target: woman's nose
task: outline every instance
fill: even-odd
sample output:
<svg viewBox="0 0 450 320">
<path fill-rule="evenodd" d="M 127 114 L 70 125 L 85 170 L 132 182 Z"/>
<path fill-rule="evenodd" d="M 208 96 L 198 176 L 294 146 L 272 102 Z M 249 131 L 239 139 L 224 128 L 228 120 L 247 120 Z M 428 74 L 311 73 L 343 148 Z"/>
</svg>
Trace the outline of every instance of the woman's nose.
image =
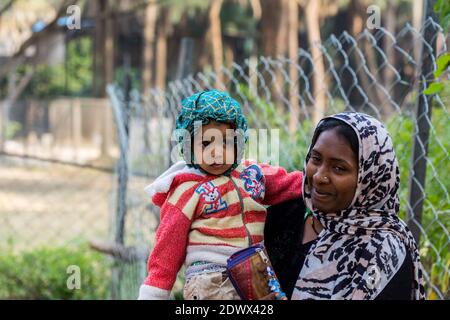
<svg viewBox="0 0 450 320">
<path fill-rule="evenodd" d="M 329 183 L 330 181 L 329 176 L 328 178 L 327 172 L 324 168 L 320 167 L 316 172 L 313 177 L 316 182 L 319 183 Z"/>
</svg>

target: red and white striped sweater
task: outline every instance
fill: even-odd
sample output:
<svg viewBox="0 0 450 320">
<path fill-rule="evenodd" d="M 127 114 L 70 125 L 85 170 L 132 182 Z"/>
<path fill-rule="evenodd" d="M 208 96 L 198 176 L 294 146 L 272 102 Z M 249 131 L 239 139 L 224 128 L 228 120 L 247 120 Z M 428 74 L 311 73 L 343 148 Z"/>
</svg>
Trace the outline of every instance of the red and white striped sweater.
<svg viewBox="0 0 450 320">
<path fill-rule="evenodd" d="M 226 266 L 226 259 L 236 251 L 263 240 L 264 223 L 267 215 L 265 205 L 272 205 L 297 198 L 301 196 L 302 172 L 296 171 L 288 174 L 284 168 L 246 161 L 233 170 L 229 176 L 216 176 L 206 174 L 199 170 L 187 167 L 184 161 L 180 160 L 145 189 L 152 196 L 152 202 L 160 207 L 160 224 L 156 233 L 156 243 L 149 257 L 148 264 L 148 275 L 140 289 L 139 299 L 168 299 L 177 274 L 183 263 L 187 266 L 199 260 Z"/>
</svg>

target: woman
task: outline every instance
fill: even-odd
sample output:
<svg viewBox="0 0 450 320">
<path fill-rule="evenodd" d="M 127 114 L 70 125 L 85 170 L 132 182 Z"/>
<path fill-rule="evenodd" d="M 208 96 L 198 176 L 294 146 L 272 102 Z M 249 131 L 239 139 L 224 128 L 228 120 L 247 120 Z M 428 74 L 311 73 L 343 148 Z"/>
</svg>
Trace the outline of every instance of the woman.
<svg viewBox="0 0 450 320">
<path fill-rule="evenodd" d="M 317 126 L 305 163 L 305 173 L 303 182 L 304 204 L 300 201 L 286 203 L 270 208 L 265 231 L 265 242 L 275 270 L 286 293 L 293 299 L 424 299 L 422 269 L 416 244 L 406 225 L 398 218 L 399 202 L 397 193 L 399 186 L 399 169 L 390 136 L 382 124 L 370 116 L 359 113 L 341 113 L 322 120 Z"/>
</svg>

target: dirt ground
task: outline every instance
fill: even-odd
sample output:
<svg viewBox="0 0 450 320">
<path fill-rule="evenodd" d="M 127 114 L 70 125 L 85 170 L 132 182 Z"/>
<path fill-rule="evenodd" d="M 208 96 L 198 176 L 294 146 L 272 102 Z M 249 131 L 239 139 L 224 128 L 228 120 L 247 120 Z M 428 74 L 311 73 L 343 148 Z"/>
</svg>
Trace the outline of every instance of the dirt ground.
<svg viewBox="0 0 450 320">
<path fill-rule="evenodd" d="M 92 237 L 106 237 L 108 233 L 112 198 L 113 174 L 95 170 L 63 165 L 0 157 L 0 245 L 11 244 L 15 250 L 43 245 L 63 245 Z"/>
<path fill-rule="evenodd" d="M 51 246 L 75 244 L 93 239 L 107 239 L 112 236 L 111 228 L 116 206 L 115 194 L 117 182 L 115 174 L 96 170 L 39 161 L 0 157 L 0 247 L 9 245 L 15 250 L 29 249 L 39 246 Z M 130 177 L 128 191 L 128 211 L 126 221 L 126 245 L 144 243 L 151 246 L 154 236 L 154 230 L 158 222 L 158 211 L 149 206 L 149 200 L 143 191 L 144 186 L 150 182 L 147 178 Z"/>
</svg>

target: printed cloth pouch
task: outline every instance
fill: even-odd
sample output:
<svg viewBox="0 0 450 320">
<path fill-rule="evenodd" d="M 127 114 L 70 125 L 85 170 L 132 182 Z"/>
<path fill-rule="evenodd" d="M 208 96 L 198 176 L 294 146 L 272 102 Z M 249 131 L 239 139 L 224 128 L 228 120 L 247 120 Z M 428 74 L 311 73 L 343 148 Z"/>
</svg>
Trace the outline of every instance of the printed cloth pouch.
<svg viewBox="0 0 450 320">
<path fill-rule="evenodd" d="M 262 242 L 236 252 L 227 259 L 227 270 L 228 276 L 242 300 L 257 300 L 268 295 L 274 291 L 278 300 L 282 299 L 286 299 L 286 295 L 282 291 L 278 280 L 269 259 L 263 242 Z"/>
</svg>

